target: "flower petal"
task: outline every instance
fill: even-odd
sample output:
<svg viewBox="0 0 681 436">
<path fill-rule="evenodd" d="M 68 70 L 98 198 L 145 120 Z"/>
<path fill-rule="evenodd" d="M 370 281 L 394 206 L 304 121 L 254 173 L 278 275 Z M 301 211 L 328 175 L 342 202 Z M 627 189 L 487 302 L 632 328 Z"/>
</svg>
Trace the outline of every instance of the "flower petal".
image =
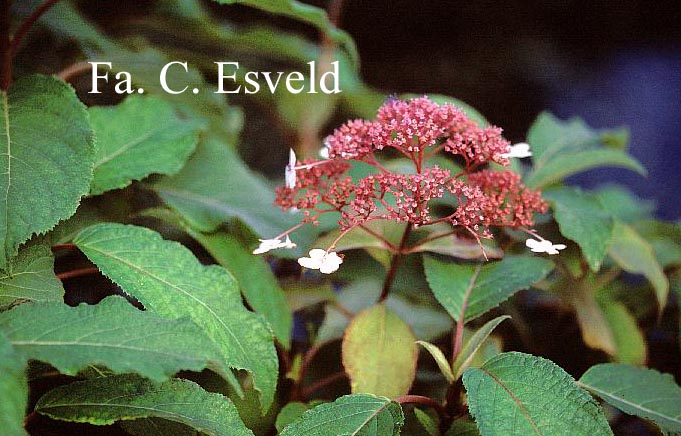
<svg viewBox="0 0 681 436">
<path fill-rule="evenodd" d="M 298 259 L 298 263 L 303 267 L 310 269 L 319 269 L 322 265 L 322 261 L 319 259 L 315 259 L 307 257 L 302 257 Z"/>
</svg>

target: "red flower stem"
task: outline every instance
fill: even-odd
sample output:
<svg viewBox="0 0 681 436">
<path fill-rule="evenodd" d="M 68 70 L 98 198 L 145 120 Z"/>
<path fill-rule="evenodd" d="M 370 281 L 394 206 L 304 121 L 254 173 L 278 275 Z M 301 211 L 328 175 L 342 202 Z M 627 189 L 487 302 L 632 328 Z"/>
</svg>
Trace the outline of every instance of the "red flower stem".
<svg viewBox="0 0 681 436">
<path fill-rule="evenodd" d="M 72 278 L 99 273 L 99 269 L 96 267 L 88 267 L 85 268 L 68 271 L 62 273 L 56 274 L 56 277 L 61 280 L 66 280 Z"/>
<path fill-rule="evenodd" d="M 459 232 L 457 230 L 453 230 L 451 231 L 430 236 L 418 241 L 418 242 L 404 250 L 405 253 L 412 253 L 417 248 L 425 244 L 433 241 L 439 239 L 449 236 L 454 235 Z"/>
<path fill-rule="evenodd" d="M 333 342 L 338 339 L 333 339 L 320 343 L 312 347 L 307 350 L 303 357 L 298 375 L 292 390 L 291 397 L 291 401 L 298 401 L 300 398 L 301 400 L 302 390 L 301 386 L 304 380 L 310 365 L 312 361 L 319 351 L 325 346 Z"/>
<path fill-rule="evenodd" d="M 467 289 L 466 289 L 459 317 L 453 337 L 452 352 L 452 364 L 456 359 L 462 350 L 463 335 L 465 323 L 465 314 L 471 294 L 478 276 L 482 268 L 482 264 L 479 264 L 475 270 L 469 282 Z"/>
<path fill-rule="evenodd" d="M 344 371 L 340 371 L 323 378 L 312 384 L 302 389 L 300 393 L 300 400 L 306 401 L 310 396 L 313 393 L 337 381 L 348 377 Z"/>
<path fill-rule="evenodd" d="M 77 245 L 69 243 L 70 244 L 57 244 L 52 246 L 52 251 L 58 251 L 63 250 L 76 249 L 78 248 Z"/>
<path fill-rule="evenodd" d="M 436 401 L 429 397 L 422 396 L 418 395 L 406 395 L 397 398 L 393 400 L 401 405 L 408 404 L 418 404 L 426 406 L 434 409 L 438 414 L 441 419 L 447 419 L 448 417 L 447 413 L 443 407 Z"/>
<path fill-rule="evenodd" d="M 16 31 L 12 39 L 10 47 L 10 56 L 14 56 L 16 53 L 20 44 L 35 22 L 49 9 L 60 0 L 47 0 L 42 4 L 28 17 L 24 21 Z"/>
<path fill-rule="evenodd" d="M 397 252 L 393 255 L 391 261 L 383 286 L 382 291 L 378 299 L 378 303 L 385 301 L 389 294 L 404 252 L 412 229 L 411 223 L 407 223 L 407 225 L 402 236 Z"/>
<path fill-rule="evenodd" d="M 89 71 L 92 69 L 92 65 L 87 62 L 77 62 L 60 71 L 57 75 L 62 81 L 68 82 L 72 78 L 79 75 Z"/>
<path fill-rule="evenodd" d="M 12 80 L 12 61 L 11 42 L 9 33 L 10 31 L 10 0 L 0 0 L 0 83 L 0 90 L 7 91 L 11 84 Z"/>
<path fill-rule="evenodd" d="M 393 244 L 384 237 L 381 235 L 372 230 L 368 227 L 364 226 L 364 224 L 359 224 L 359 227 L 374 237 L 378 239 L 382 242 L 391 250 L 396 252 L 399 248 Z"/>
</svg>

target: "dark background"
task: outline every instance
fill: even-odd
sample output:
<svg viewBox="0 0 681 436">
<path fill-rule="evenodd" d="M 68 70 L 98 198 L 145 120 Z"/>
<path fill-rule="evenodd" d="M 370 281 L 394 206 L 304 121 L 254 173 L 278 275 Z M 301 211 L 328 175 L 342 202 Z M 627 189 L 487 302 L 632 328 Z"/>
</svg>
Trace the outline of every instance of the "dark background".
<svg viewBox="0 0 681 436">
<path fill-rule="evenodd" d="M 681 177 L 681 1 L 515 1 L 344 0 L 340 25 L 356 39 L 361 56 L 363 77 L 370 84 L 386 92 L 442 93 L 462 99 L 480 110 L 491 122 L 504 128 L 510 141 L 524 141 L 526 130 L 539 112 L 549 110 L 560 117 L 581 116 L 593 127 L 612 127 L 624 124 L 631 129 L 631 151 L 651 173 L 647 179 L 625 170 L 596 170 L 574 180 L 589 187 L 611 182 L 624 183 L 641 196 L 656 200 L 660 219 L 675 220 L 681 219 L 681 197 L 678 192 Z M 326 1 L 310 2 L 325 7 Z"/>
</svg>

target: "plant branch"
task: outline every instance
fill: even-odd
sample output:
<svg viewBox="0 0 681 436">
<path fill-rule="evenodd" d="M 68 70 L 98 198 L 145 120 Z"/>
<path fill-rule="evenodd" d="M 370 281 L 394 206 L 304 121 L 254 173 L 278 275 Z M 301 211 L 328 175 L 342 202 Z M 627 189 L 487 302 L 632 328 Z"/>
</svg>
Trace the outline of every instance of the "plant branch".
<svg viewBox="0 0 681 436">
<path fill-rule="evenodd" d="M 438 414 L 441 419 L 446 419 L 448 415 L 444 408 L 436 401 L 429 397 L 422 396 L 418 395 L 406 395 L 397 398 L 393 400 L 401 405 L 408 404 L 418 404 L 426 406 L 434 409 Z"/>
<path fill-rule="evenodd" d="M 13 57 L 16 53 L 20 44 L 25 36 L 30 30 L 34 23 L 49 9 L 60 0 L 47 0 L 42 4 L 28 17 L 22 23 L 15 33 L 11 41 L 10 50 L 10 56 Z"/>
<path fill-rule="evenodd" d="M 347 378 L 347 374 L 343 371 L 339 371 L 321 379 L 314 383 L 302 389 L 300 393 L 300 399 L 305 401 L 309 398 L 311 394 L 337 381 L 342 379 Z"/>
<path fill-rule="evenodd" d="M 390 291 L 403 255 L 407 242 L 411 233 L 412 227 L 411 223 L 407 223 L 406 227 L 403 234 L 396 254 L 393 255 L 390 264 L 378 302 L 379 303 L 383 302 L 388 296 Z"/>
<path fill-rule="evenodd" d="M 10 0 L 0 0 L 0 83 L 0 90 L 6 91 L 10 87 L 12 80 L 12 58 L 10 34 Z"/>
<path fill-rule="evenodd" d="M 482 264 L 478 264 L 470 280 L 464 296 L 461 309 L 457 323 L 455 332 L 453 336 L 452 355 L 452 362 L 455 361 L 462 349 L 463 335 L 465 323 L 465 314 L 470 297 L 476 281 L 482 267 Z"/>
<path fill-rule="evenodd" d="M 87 62 L 83 61 L 81 62 L 77 62 L 67 67 L 60 71 L 57 75 L 62 81 L 68 82 L 72 78 L 79 75 L 89 71 L 92 69 L 92 65 Z"/>
<path fill-rule="evenodd" d="M 78 248 L 77 245 L 69 243 L 70 244 L 57 244 L 52 246 L 52 251 L 68 250 L 72 249 L 76 249 Z"/>
<path fill-rule="evenodd" d="M 64 280 L 87 275 L 95 274 L 99 273 L 99 269 L 96 267 L 89 267 L 64 272 L 62 273 L 56 274 L 57 279 Z"/>
</svg>

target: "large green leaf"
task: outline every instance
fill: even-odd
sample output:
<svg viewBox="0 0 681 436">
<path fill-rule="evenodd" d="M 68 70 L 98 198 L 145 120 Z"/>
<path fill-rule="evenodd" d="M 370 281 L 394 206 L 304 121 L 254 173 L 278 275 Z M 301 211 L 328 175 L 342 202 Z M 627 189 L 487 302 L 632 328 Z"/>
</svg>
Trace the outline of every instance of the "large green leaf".
<svg viewBox="0 0 681 436">
<path fill-rule="evenodd" d="M 358 54 L 354 42 L 349 34 L 335 27 L 331 22 L 323 9 L 294 0 L 215 0 L 219 3 L 226 4 L 244 4 L 271 13 L 281 15 L 307 23 L 316 27 L 344 47 L 354 64 L 358 65 Z"/>
<path fill-rule="evenodd" d="M 429 256 L 424 256 L 424 265 L 427 280 L 433 293 L 439 302 L 456 321 L 460 318 L 462 308 L 465 304 L 465 321 L 467 322 L 479 316 L 503 302 L 519 290 L 528 288 L 534 283 L 544 278 L 553 268 L 553 263 L 543 258 L 524 255 L 509 255 L 500 261 L 486 264 L 481 267 L 475 265 L 446 262 Z"/>
<path fill-rule="evenodd" d="M 264 238 L 271 238 L 298 223 L 300 217 L 285 213 L 274 205 L 274 191 L 259 177 L 246 168 L 235 153 L 226 146 L 215 141 L 203 141 L 182 171 L 173 177 L 165 178 L 152 186 L 165 202 L 198 230 L 205 232 L 215 231 L 219 225 L 235 217 L 242 220 Z M 297 237 L 300 232 L 296 232 L 291 236 L 299 246 L 305 248 L 311 245 L 311 238 L 301 240 Z M 283 255 L 290 254 L 291 250 L 278 250 Z M 300 249 L 296 251 L 299 255 L 304 251 Z"/>
<path fill-rule="evenodd" d="M 345 395 L 331 403 L 322 404 L 305 412 L 299 420 L 286 426 L 280 436 L 318 436 L 341 435 L 372 436 L 396 436 L 400 434 L 400 430 L 404 423 L 404 415 L 400 405 L 388 399 L 367 394 Z"/>
<path fill-rule="evenodd" d="M 112 189 L 123 188 L 135 180 L 139 180 L 153 173 L 157 173 L 170 175 L 179 171 L 188 157 L 194 149 L 198 140 L 197 125 L 186 119 L 181 119 L 170 104 L 160 98 L 132 95 L 116 106 L 94 107 L 89 109 L 91 124 L 97 138 L 96 154 L 91 194 L 96 195 Z"/>
<path fill-rule="evenodd" d="M 132 374 L 125 374 L 71 383 L 57 388 L 44 395 L 36 405 L 35 410 L 54 419 L 77 422 L 85 422 L 96 425 L 110 425 L 116 421 L 155 417 L 182 423 L 210 436 L 229 436 L 254 435 L 243 424 L 233 403 L 221 394 L 207 392 L 198 385 L 188 380 L 174 379 L 161 383 L 156 383 Z"/>
<path fill-rule="evenodd" d="M 669 282 L 657 260 L 652 246 L 631 227 L 621 223 L 616 222 L 613 232 L 613 236 L 608 251 L 609 256 L 613 258 L 623 269 L 631 273 L 642 274 L 646 277 L 653 287 L 657 298 L 659 311 L 666 305 L 669 289 Z"/>
<path fill-rule="evenodd" d="M 672 375 L 660 373 L 654 370 L 645 368 L 639 368 L 626 364 L 600 364 L 591 368 L 580 378 L 579 383 L 586 389 L 600 397 L 611 405 L 629 414 L 635 415 L 652 421 L 665 431 L 670 432 L 681 432 L 681 388 L 675 383 Z"/>
<path fill-rule="evenodd" d="M 115 372 L 135 372 L 160 382 L 181 370 L 201 370 L 219 358 L 218 352 L 198 326 L 188 319 L 169 320 L 152 313 L 138 310 L 121 297 L 109 297 L 96 306 L 83 305 L 71 307 L 61 303 L 43 303 L 23 304 L 0 314 L 0 325 L 17 351 L 27 358 L 47 362 L 65 374 L 74 375 L 91 364 L 103 365 Z"/>
<path fill-rule="evenodd" d="M 260 316 L 247 310 L 243 305 L 236 281 L 224 268 L 217 266 L 202 266 L 190 251 L 178 243 L 163 240 L 159 234 L 145 228 L 115 224 L 99 224 L 85 229 L 74 239 L 74 243 L 111 279 L 125 291 L 138 299 L 148 310 L 169 318 L 189 317 L 203 329 L 205 333 L 219 349 L 224 365 L 240 369 L 246 369 L 252 373 L 255 387 L 261 392 L 263 409 L 268 409 L 272 402 L 277 380 L 278 362 L 272 334 Z"/>
<path fill-rule="evenodd" d="M 634 316 L 624 304 L 611 298 L 601 291 L 596 295 L 596 300 L 611 332 L 615 347 L 615 357 L 618 362 L 629 363 L 635 365 L 644 365 L 647 359 L 647 348 L 645 336 L 638 325 L 637 320 Z"/>
<path fill-rule="evenodd" d="M 7 305 L 18 299 L 33 301 L 62 301 L 64 292 L 61 282 L 56 277 L 53 269 L 54 259 L 51 249 L 42 239 L 28 244 L 20 250 L 18 256 L 10 261 L 9 266 L 10 273 L 4 272 L 0 273 L 0 306 Z"/>
<path fill-rule="evenodd" d="M 349 376 L 353 393 L 368 393 L 393 398 L 407 394 L 415 377 L 418 352 L 414 336 L 409 326 L 383 304 L 377 304 L 356 315 L 352 320 L 345 333 L 342 344 L 342 359 L 345 370 Z"/>
<path fill-rule="evenodd" d="M 27 434 L 23 427 L 23 423 L 28 401 L 28 384 L 25 369 L 26 361 L 23 357 L 16 353 L 8 339 L 0 332 L 0 426 L 4 435 L 11 436 L 22 436 Z"/>
<path fill-rule="evenodd" d="M 561 233 L 578 244 L 592 271 L 598 270 L 606 253 L 608 244 L 611 238 L 614 225 L 614 221 L 610 215 L 601 205 L 598 198 L 594 195 L 583 192 L 579 188 L 561 187 L 544 192 L 543 197 L 553 204 L 554 216 L 559 225 Z"/>
<path fill-rule="evenodd" d="M 92 173 L 94 151 L 92 143 L 93 139 L 85 106 L 79 101 L 71 87 L 55 78 L 36 75 L 18 79 L 8 92 L 0 91 L 0 174 L 0 191 L 2 195 L 0 202 L 0 269 L 7 269 L 9 259 L 17 254 L 18 246 L 34 234 L 46 232 L 61 220 L 69 217 L 74 213 L 82 196 L 88 192 Z"/>
<path fill-rule="evenodd" d="M 234 275 L 245 298 L 252 309 L 263 316 L 268 322 L 276 337 L 286 350 L 290 347 L 292 324 L 292 315 L 283 292 L 267 262 L 261 256 L 255 256 L 247 250 L 233 237 L 225 233 L 203 234 L 199 232 L 193 231 L 189 234 L 196 239 L 215 259 L 218 263 L 226 268 Z"/>
<path fill-rule="evenodd" d="M 481 368 L 470 368 L 465 371 L 463 380 L 468 396 L 469 409 L 475 419 L 482 436 L 502 435 L 507 436 L 544 435 L 563 436 L 587 435 L 591 436 L 612 435 L 602 410 L 591 397 L 577 386 L 574 379 L 562 369 L 549 360 L 517 352 L 501 354 L 489 360 Z"/>
<path fill-rule="evenodd" d="M 616 166 L 631 169 L 645 175 L 646 171 L 639 162 L 622 150 L 628 141 L 628 133 L 624 129 L 605 131 L 597 131 L 590 128 L 580 119 L 576 118 L 566 121 L 562 121 L 547 113 L 542 113 L 533 124 L 529 130 L 527 139 L 532 148 L 534 165 L 532 170 L 526 178 L 526 183 L 531 187 L 536 189 L 558 182 L 564 178 L 573 174 L 600 166 Z"/>
</svg>

